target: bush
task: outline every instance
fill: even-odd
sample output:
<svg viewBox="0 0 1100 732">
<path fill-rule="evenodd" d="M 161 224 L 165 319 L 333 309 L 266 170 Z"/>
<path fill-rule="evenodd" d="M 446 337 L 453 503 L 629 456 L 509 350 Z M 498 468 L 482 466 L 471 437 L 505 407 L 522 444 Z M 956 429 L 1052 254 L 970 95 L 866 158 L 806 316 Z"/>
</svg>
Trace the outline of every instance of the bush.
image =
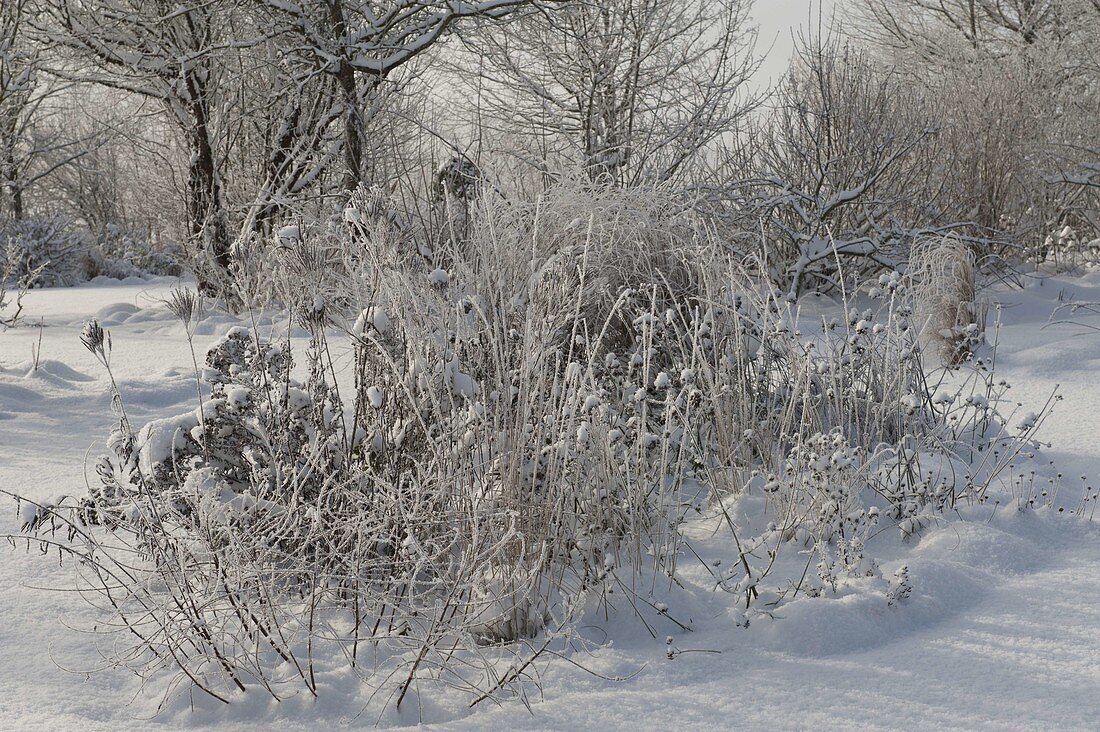
<svg viewBox="0 0 1100 732">
<path fill-rule="evenodd" d="M 113 225 L 109 225 L 96 236 L 94 245 L 89 248 L 84 265 L 84 274 L 89 279 L 99 276 L 120 279 L 152 275 L 165 276 L 180 276 L 183 272 L 183 253 L 179 245 L 154 240 L 144 234 Z"/>
<path fill-rule="evenodd" d="M 2 248 L 5 253 L 5 267 L 17 278 L 24 278 L 37 271 L 36 286 L 67 286 L 75 284 L 85 279 L 82 264 L 87 251 L 86 243 L 80 235 L 73 231 L 67 222 L 59 217 L 41 217 L 6 222 L 0 229 L 0 242 L 6 244 Z"/>
<path fill-rule="evenodd" d="M 45 265 L 41 264 L 31 269 L 22 257 L 23 251 L 14 243 L 9 240 L 4 256 L 0 261 L 0 327 L 13 327 L 19 323 L 23 310 L 23 300 L 27 293 L 35 284 Z"/>
<path fill-rule="evenodd" d="M 233 329 L 207 352 L 195 411 L 133 428 L 124 413 L 97 468 L 102 483 L 82 499 L 25 508 L 25 530 L 43 541 L 69 531 L 65 549 L 80 559 L 89 593 L 134 642 L 116 661 L 146 677 L 161 669 L 223 701 L 253 686 L 278 698 L 295 685 L 317 694 L 316 668 L 347 663 L 378 695 L 376 706 L 400 705 L 411 685 L 431 679 L 467 691 L 473 703 L 517 692 L 534 679 L 534 663 L 611 594 L 662 613 L 651 592 L 676 579 L 690 511 L 708 505 L 721 515 L 738 562 L 714 576 L 746 623 L 799 593 L 828 594 L 850 580 L 881 580 L 883 601 L 899 602 L 908 581 L 883 581 L 866 543 L 883 519 L 910 537 L 959 501 L 982 502 L 989 485 L 1027 444 L 1041 417 L 1009 437 L 995 405 L 1002 393 L 984 362 L 975 359 L 956 371 L 930 369 L 923 360 L 913 298 L 933 278 L 883 274 L 862 306 L 842 301 L 843 318 L 813 318 L 771 283 L 747 276 L 688 218 L 664 217 L 644 192 L 597 194 L 586 202 L 563 191 L 532 206 L 478 207 L 468 238 L 424 255 L 383 218 L 355 215 L 342 240 L 313 243 L 301 231 L 284 233 L 286 298 L 308 339 L 302 380 L 292 377 L 292 349 L 244 329 Z M 818 573 L 778 590 L 764 589 L 779 556 L 808 550 L 819 558 Z M 731 518 L 729 503 L 751 495 L 765 498 L 747 524 Z M 173 307 L 190 330 L 200 310 L 195 295 L 178 295 Z M 350 345 L 353 385 L 339 383 L 336 338 Z M 91 324 L 84 342 L 111 369 L 103 331 Z M 343 297 L 317 294 L 321 282 Z"/>
<path fill-rule="evenodd" d="M 62 217 L 54 216 L 10 221 L 0 227 L 0 251 L 4 251 L 0 262 L 13 279 L 25 279 L 33 272 L 39 273 L 34 278 L 35 286 L 44 287 L 72 286 L 99 276 L 119 279 L 148 276 L 152 274 L 177 276 L 182 273 L 178 247 L 157 245 L 116 226 L 108 226 L 102 234 L 94 239 L 76 230 L 72 223 Z"/>
</svg>

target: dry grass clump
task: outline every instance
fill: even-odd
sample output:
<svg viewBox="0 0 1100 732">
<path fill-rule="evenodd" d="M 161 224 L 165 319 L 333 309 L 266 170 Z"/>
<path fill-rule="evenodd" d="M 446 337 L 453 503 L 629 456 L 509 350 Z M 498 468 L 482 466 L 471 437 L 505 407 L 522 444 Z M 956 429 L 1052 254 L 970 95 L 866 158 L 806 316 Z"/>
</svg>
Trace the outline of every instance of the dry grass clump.
<svg viewBox="0 0 1100 732">
<path fill-rule="evenodd" d="M 909 262 L 908 273 L 912 283 L 914 303 L 917 318 L 921 326 L 921 343 L 936 352 L 945 364 L 956 365 L 971 355 L 973 346 L 980 341 L 984 333 L 986 307 L 978 301 L 977 268 L 973 253 L 967 245 L 949 236 L 923 242 L 914 248 Z"/>
<path fill-rule="evenodd" d="M 464 238 L 443 237 L 423 246 L 373 199 L 353 198 L 342 234 L 284 236 L 281 296 L 310 340 L 304 351 L 244 328 L 231 330 L 207 352 L 194 411 L 131 428 L 116 392 L 120 423 L 96 469 L 101 483 L 86 496 L 52 505 L 24 504 L 24 534 L 79 559 L 82 592 L 105 611 L 101 629 L 120 633 L 110 659 L 146 678 L 161 674 L 227 703 L 253 688 L 280 700 L 297 688 L 319 695 L 323 668 L 354 668 L 379 713 L 430 681 L 464 691 L 474 704 L 538 688 L 538 661 L 553 658 L 580 619 L 620 611 L 643 620 L 655 591 L 676 586 L 691 510 L 709 505 L 721 514 L 738 561 L 715 579 L 745 612 L 770 612 L 801 584 L 770 596 L 759 589 L 781 554 L 812 549 L 822 559 L 816 593 L 837 585 L 837 574 L 873 571 L 863 546 L 881 505 L 907 536 L 973 489 L 979 475 L 950 485 L 929 479 L 924 456 L 956 460 L 965 442 L 986 457 L 999 433 L 988 380 L 971 382 L 982 398 L 956 408 L 928 381 L 906 277 L 882 275 L 870 310 L 844 303 L 840 318 L 812 319 L 771 284 L 751 277 L 696 225 L 653 192 L 561 192 L 524 206 L 501 203 L 476 207 Z M 732 496 L 762 490 L 768 530 L 748 537 L 723 507 Z M 106 335 L 93 325 L 85 342 L 110 371 Z M 1008 447 L 982 473 L 990 476 L 1016 454 Z M 196 310 L 175 307 L 190 330 Z M 337 377 L 351 364 L 352 385 Z"/>
</svg>

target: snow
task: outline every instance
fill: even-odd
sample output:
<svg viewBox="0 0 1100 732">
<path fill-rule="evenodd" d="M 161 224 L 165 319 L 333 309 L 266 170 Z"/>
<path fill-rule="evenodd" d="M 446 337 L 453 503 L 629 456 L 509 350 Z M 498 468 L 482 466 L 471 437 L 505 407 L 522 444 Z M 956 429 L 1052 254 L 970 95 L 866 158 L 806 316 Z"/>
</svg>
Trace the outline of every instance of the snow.
<svg viewBox="0 0 1100 732">
<path fill-rule="evenodd" d="M 898 539 L 877 555 L 877 575 L 848 578 L 834 597 L 799 597 L 783 606 L 780 619 L 753 618 L 746 629 L 730 594 L 714 590 L 713 575 L 734 561 L 728 541 L 715 539 L 709 517 L 701 517 L 688 536 L 707 563 L 683 559 L 682 592 L 656 590 L 646 614 L 656 638 L 625 612 L 603 627 L 587 625 L 579 631 L 587 649 L 541 670 L 542 696 L 535 689 L 531 713 L 519 702 L 468 709 L 465 697 L 445 694 L 419 699 L 425 720 L 441 729 L 808 728 L 1095 728 L 1100 706 L 1096 691 L 1100 682 L 1100 523 L 1056 511 L 1056 507 L 1031 511 L 975 505 L 937 522 L 909 542 Z M 32 291 L 26 301 L 28 322 L 43 321 L 41 358 L 36 369 L 30 354 L 40 335 L 36 326 L 0 331 L 0 486 L 46 503 L 83 492 L 94 460 L 114 423 L 108 377 L 78 338 L 85 319 L 95 316 L 112 333 L 111 361 L 131 422 L 139 426 L 175 413 L 197 420 L 190 354 L 180 325 L 159 301 L 177 281 L 162 279 Z M 371 725 L 376 720 L 357 717 L 368 696 L 348 673 L 324 675 L 319 702 L 297 695 L 278 703 L 255 695 L 224 709 L 176 698 L 155 718 L 159 697 L 142 691 L 139 679 L 102 666 L 91 636 L 70 629 L 88 629 L 97 614 L 74 593 L 47 591 L 71 586 L 72 569 L 19 544 L 5 553 L 0 572 L 5 601 L 0 631 L 0 729 L 114 731 L 155 728 L 289 730 Z M 1100 326 L 1100 316 L 1082 308 L 1064 325 L 1045 327 L 1054 308 L 1067 299 L 1100 302 L 1100 272 L 1079 277 L 1032 281 L 1024 291 L 999 291 L 997 368 L 1022 406 L 1011 427 L 1032 423 L 1056 384 L 1065 398 L 1039 428 L 1039 437 L 1052 445 L 1043 454 L 1066 475 L 1100 479 L 1100 336 L 1082 326 Z M 214 312 L 197 327 L 196 348 L 200 353 L 239 321 Z M 143 451 L 163 451 L 184 425 L 167 420 L 147 429 Z M 444 374 L 457 396 L 471 398 L 479 387 L 454 358 Z M 9 506 L 0 519 L 8 532 L 35 514 L 34 508 Z M 414 726 L 420 713 L 416 705 L 383 718 L 385 726 Z M 903 566 L 912 589 L 909 597 L 888 604 L 885 592 L 897 594 Z M 384 315 L 365 316 L 381 333 Z"/>
<path fill-rule="evenodd" d="M 450 277 L 447 271 L 440 268 L 438 268 L 431 271 L 428 276 L 431 284 L 438 286 L 444 286 L 448 284 Z"/>
<path fill-rule="evenodd" d="M 453 357 L 445 366 L 444 371 L 444 379 L 455 395 L 467 399 L 473 399 L 476 395 L 479 389 L 479 385 L 473 377 L 461 371 L 457 357 Z"/>
<path fill-rule="evenodd" d="M 275 237 L 282 242 L 290 243 L 291 242 L 298 241 L 301 237 L 300 228 L 296 225 L 288 225 L 279 229 Z"/>
<path fill-rule="evenodd" d="M 391 327 L 391 322 L 388 316 L 382 309 L 373 306 L 363 310 L 358 317 L 350 331 L 357 336 L 362 336 L 366 331 L 368 325 L 372 326 L 380 335 L 384 335 L 388 333 Z"/>
<path fill-rule="evenodd" d="M 179 416 L 153 420 L 144 425 L 137 434 L 136 443 L 139 453 L 139 469 L 144 476 L 150 477 L 154 475 L 153 466 L 170 458 L 174 452 L 187 444 L 187 437 L 200 423 L 197 407 L 194 412 Z"/>
</svg>

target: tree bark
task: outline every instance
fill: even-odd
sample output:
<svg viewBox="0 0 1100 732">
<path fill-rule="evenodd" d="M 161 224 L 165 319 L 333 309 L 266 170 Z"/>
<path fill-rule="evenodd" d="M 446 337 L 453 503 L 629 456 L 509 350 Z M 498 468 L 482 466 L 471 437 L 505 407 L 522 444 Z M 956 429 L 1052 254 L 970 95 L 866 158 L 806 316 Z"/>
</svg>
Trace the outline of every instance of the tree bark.
<svg viewBox="0 0 1100 732">
<path fill-rule="evenodd" d="M 204 83 L 195 73 L 188 76 L 189 108 L 192 121 L 186 135 L 190 154 L 188 177 L 188 222 L 193 245 L 200 248 L 202 254 L 210 254 L 217 271 L 212 275 L 199 269 L 200 288 L 210 292 L 221 289 L 218 280 L 227 275 L 231 261 L 228 226 L 211 136 L 209 107 Z"/>
<path fill-rule="evenodd" d="M 3 186 L 6 191 L 11 209 L 11 216 L 15 221 L 23 220 L 25 213 L 22 188 L 19 184 L 17 162 L 14 157 L 14 152 L 9 149 L 5 154 L 3 169 Z"/>
<path fill-rule="evenodd" d="M 0 132 L 0 142 L 3 146 L 3 158 L 0 162 L 0 190 L 1 202 L 5 197 L 10 208 L 10 217 L 16 220 L 22 220 L 25 216 L 22 186 L 19 181 L 19 165 L 16 156 L 16 139 L 14 129 L 6 128 Z"/>
<path fill-rule="evenodd" d="M 349 192 L 353 191 L 362 183 L 364 135 L 362 115 L 359 106 L 359 91 L 354 69 L 348 63 L 344 62 L 337 77 L 344 105 L 344 166 L 343 187 Z"/>
</svg>

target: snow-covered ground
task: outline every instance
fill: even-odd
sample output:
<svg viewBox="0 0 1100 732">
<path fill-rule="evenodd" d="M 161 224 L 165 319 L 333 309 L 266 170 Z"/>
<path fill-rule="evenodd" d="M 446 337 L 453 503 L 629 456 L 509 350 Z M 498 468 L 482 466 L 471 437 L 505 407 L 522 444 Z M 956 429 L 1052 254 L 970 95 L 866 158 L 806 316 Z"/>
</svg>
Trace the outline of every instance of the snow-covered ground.
<svg viewBox="0 0 1100 732">
<path fill-rule="evenodd" d="M 599 646 L 573 655 L 580 666 L 553 663 L 542 676 L 543 695 L 529 711 L 520 703 L 469 710 L 445 699 L 423 709 L 424 718 L 446 728 L 837 728 L 1096 729 L 1100 724 L 1100 522 L 1059 513 L 1055 508 L 1025 512 L 981 506 L 925 531 L 915 545 L 900 545 L 880 557 L 886 575 L 904 560 L 914 586 L 912 599 L 896 609 L 863 592 L 832 599 L 799 599 L 784 606 L 782 618 L 738 629 L 729 617 L 730 596 L 714 592 L 701 565 L 684 566 L 684 591 L 669 613 L 696 629 L 689 634 L 660 618 L 655 639 L 637 622 L 583 630 Z M 188 410 L 194 401 L 191 359 L 181 327 L 158 301 L 176 282 L 161 280 L 33 291 L 26 299 L 27 326 L 0 333 L 0 486 L 41 500 L 83 491 L 96 453 L 113 424 L 105 373 L 78 340 L 83 321 L 94 316 L 111 332 L 116 373 L 133 423 Z M 4 552 L 0 566 L 0 730 L 116 730 L 153 728 L 314 729 L 321 725 L 369 726 L 374 720 L 355 717 L 364 704 L 350 679 L 344 689 L 334 677 L 320 703 L 297 697 L 278 704 L 269 700 L 192 713 L 180 702 L 153 718 L 158 699 L 142 693 L 140 680 L 103 665 L 87 629 L 96 616 L 75 593 L 60 591 L 72 586 L 72 568 L 21 544 Z M 1079 324 L 1100 326 L 1100 317 L 1077 312 L 1074 325 L 1043 326 L 1062 300 L 1100 301 L 1100 273 L 1078 279 L 1054 278 L 995 295 L 1002 304 L 997 368 L 1026 408 L 1039 410 L 1057 384 L 1064 397 L 1039 435 L 1053 444 L 1044 453 L 1064 475 L 1100 481 L 1100 334 Z M 200 352 L 234 321 L 218 314 L 204 319 L 195 342 Z M 18 516 L 13 505 L 0 514 L 0 532 L 17 531 Z M 389 724 L 417 723 L 417 710 L 386 718 Z M 709 549 L 705 520 L 699 522 L 698 546 Z M 680 652 L 669 660 L 666 634 Z M 37 372 L 31 355 L 39 349 Z"/>
</svg>

